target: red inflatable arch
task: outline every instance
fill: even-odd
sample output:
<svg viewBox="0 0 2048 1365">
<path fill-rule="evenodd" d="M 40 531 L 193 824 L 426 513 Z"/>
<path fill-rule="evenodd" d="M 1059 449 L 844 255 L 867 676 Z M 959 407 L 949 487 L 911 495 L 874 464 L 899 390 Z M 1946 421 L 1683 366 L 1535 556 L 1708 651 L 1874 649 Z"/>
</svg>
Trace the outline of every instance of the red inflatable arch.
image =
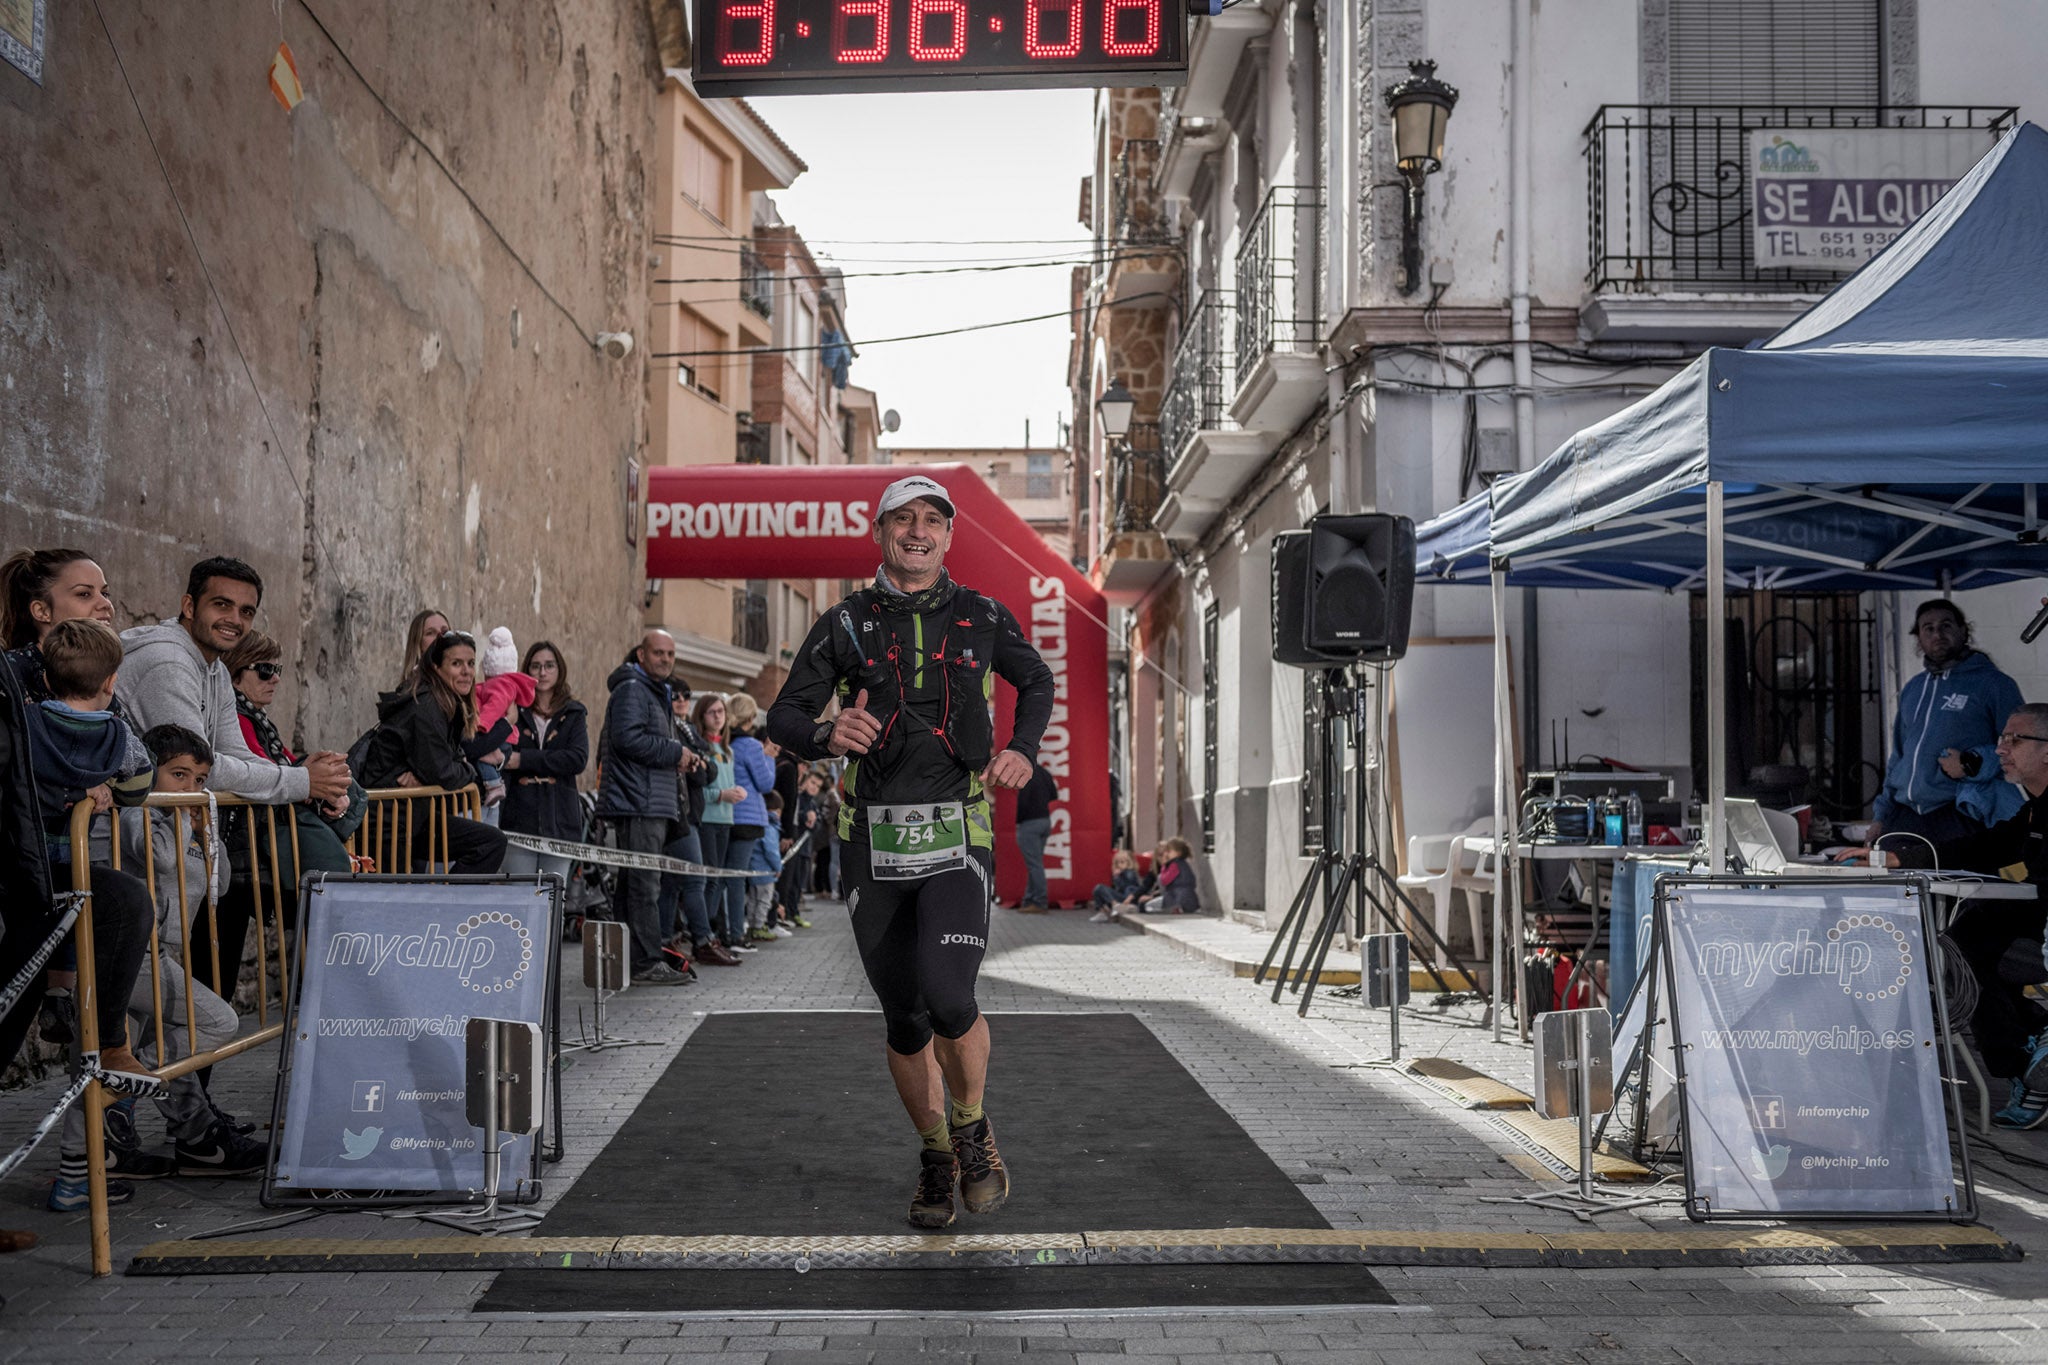
<svg viewBox="0 0 2048 1365">
<path fill-rule="evenodd" d="M 1045 857 L 1050 894 L 1065 903 L 1085 902 L 1095 881 L 1107 879 L 1111 848 L 1106 607 L 1100 595 L 966 465 L 917 466 L 943 484 L 955 500 L 957 516 L 947 567 L 955 581 L 1003 602 L 1018 618 L 1058 680 L 1054 711 L 1040 750 L 1040 762 L 1061 785 Z M 649 474 L 646 561 L 649 578 L 871 578 L 880 560 L 872 533 L 873 509 L 885 485 L 911 470 L 888 466 L 820 467 L 709 466 L 653 469 Z M 1015 798 L 1007 791 L 997 796 L 997 895 L 1013 902 L 1023 891 L 1024 871 L 1014 843 Z M 997 682 L 997 743 L 1007 742 L 1015 693 Z"/>
</svg>

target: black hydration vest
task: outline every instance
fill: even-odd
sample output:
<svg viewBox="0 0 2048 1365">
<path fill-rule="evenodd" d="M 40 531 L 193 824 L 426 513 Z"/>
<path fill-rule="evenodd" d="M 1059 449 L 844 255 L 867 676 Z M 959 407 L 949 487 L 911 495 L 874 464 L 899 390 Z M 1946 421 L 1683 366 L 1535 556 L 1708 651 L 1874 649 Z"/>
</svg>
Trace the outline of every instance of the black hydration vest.
<svg viewBox="0 0 2048 1365">
<path fill-rule="evenodd" d="M 882 724 L 882 733 L 868 758 L 889 766 L 892 750 L 911 734 L 932 733 L 961 769 L 979 774 L 993 756 L 993 731 L 989 708 L 993 685 L 992 662 L 998 636 L 997 604 L 966 587 L 957 587 L 942 611 L 919 614 L 890 609 L 894 601 L 872 586 L 853 593 L 834 610 L 846 613 L 847 634 L 860 643 L 860 659 L 842 673 L 845 700 L 851 700 L 863 687 L 868 693 L 867 710 Z M 912 713 L 908 703 L 916 686 L 919 667 L 942 671 L 944 686 L 938 717 L 931 719 Z"/>
</svg>

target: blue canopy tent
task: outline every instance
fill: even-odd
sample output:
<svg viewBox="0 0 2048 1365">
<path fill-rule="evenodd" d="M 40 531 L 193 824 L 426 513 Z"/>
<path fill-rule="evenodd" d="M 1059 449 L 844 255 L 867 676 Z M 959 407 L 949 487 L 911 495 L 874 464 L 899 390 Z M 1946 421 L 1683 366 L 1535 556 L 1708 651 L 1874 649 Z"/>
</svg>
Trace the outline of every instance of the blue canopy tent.
<svg viewBox="0 0 2048 1365">
<path fill-rule="evenodd" d="M 1492 581 L 1499 635 L 1505 585 L 1705 587 L 1709 619 L 1720 616 L 1725 586 L 1953 589 L 2048 573 L 2038 490 L 2048 479 L 2048 133 L 2030 122 L 2008 132 L 1964 178 L 1887 248 L 1790 326 L 1752 350 L 1709 349 L 1649 397 L 1578 433 L 1533 470 L 1510 478 L 1418 529 L 1418 581 Z M 1723 866 L 1724 747 L 1720 633 L 1708 631 L 1708 860 Z"/>
</svg>

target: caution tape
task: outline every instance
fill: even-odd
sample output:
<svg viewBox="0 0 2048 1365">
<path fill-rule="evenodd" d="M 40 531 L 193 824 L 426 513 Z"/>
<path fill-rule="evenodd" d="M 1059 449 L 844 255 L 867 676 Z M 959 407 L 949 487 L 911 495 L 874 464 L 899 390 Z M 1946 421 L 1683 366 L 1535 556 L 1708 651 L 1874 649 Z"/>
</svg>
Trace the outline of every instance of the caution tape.
<svg viewBox="0 0 2048 1365">
<path fill-rule="evenodd" d="M 667 856 L 507 832 L 506 837 L 510 844 L 537 853 L 573 861 L 640 870 L 705 877 L 746 878 L 769 875 L 763 871 L 717 868 Z M 806 831 L 785 855 L 785 859 L 796 856 L 810 839 L 810 831 Z"/>
<path fill-rule="evenodd" d="M 60 919 L 15 977 L 0 993 L 0 1019 L 9 1014 L 28 987 L 42 970 L 56 947 L 70 930 L 87 898 L 84 892 L 63 892 L 53 895 L 52 904 L 63 906 Z"/>
</svg>

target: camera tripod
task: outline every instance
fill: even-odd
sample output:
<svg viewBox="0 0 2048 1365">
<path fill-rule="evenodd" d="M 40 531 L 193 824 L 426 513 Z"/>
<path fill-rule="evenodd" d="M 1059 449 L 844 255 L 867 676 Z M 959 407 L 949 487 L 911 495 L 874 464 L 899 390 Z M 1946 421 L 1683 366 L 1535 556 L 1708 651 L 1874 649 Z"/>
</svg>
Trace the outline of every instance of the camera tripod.
<svg viewBox="0 0 2048 1365">
<path fill-rule="evenodd" d="M 1385 743 L 1374 744 L 1375 733 L 1384 738 L 1386 682 L 1368 683 L 1362 663 L 1324 669 L 1323 710 L 1326 741 L 1319 759 L 1320 805 L 1324 842 L 1253 978 L 1260 985 L 1281 956 L 1272 998 L 1276 1005 L 1287 988 L 1301 991 L 1297 1015 L 1306 1016 L 1329 952 L 1350 908 L 1354 938 L 1365 933 L 1368 905 L 1388 931 L 1415 937 L 1414 927 L 1404 928 L 1393 908 L 1396 903 L 1406 910 L 1409 926 L 1419 927 L 1435 952 L 1426 957 L 1426 969 L 1440 994 L 1458 994 L 1437 962 L 1447 961 L 1473 989 L 1478 979 L 1405 892 L 1378 855 L 1382 841 L 1372 797 L 1372 771 Z M 1341 752 L 1348 741 L 1353 753 L 1350 854 L 1342 853 L 1345 798 L 1340 786 Z M 1311 909 L 1322 892 L 1322 917 L 1310 932 Z M 1306 931 L 1309 945 L 1298 970 L 1292 965 Z"/>
</svg>

